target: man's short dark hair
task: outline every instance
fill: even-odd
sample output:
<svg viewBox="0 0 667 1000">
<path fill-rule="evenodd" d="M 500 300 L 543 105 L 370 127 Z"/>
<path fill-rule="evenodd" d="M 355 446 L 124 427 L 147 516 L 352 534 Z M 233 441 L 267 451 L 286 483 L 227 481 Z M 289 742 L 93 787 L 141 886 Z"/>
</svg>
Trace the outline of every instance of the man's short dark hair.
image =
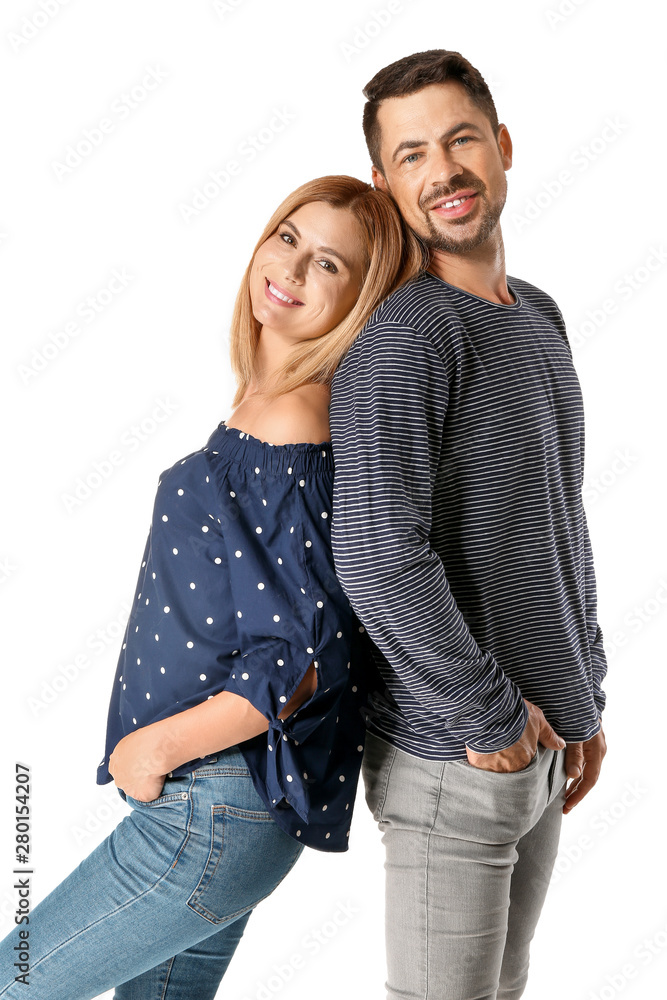
<svg viewBox="0 0 667 1000">
<path fill-rule="evenodd" d="M 495 106 L 488 87 L 478 70 L 457 51 L 435 49 L 409 55 L 381 69 L 369 82 L 362 91 L 367 100 L 363 113 L 363 129 L 372 164 L 384 175 L 380 156 L 381 140 L 381 130 L 378 120 L 378 110 L 384 99 L 412 94 L 431 84 L 457 81 L 464 87 L 471 100 L 488 118 L 496 136 L 499 123 Z"/>
</svg>

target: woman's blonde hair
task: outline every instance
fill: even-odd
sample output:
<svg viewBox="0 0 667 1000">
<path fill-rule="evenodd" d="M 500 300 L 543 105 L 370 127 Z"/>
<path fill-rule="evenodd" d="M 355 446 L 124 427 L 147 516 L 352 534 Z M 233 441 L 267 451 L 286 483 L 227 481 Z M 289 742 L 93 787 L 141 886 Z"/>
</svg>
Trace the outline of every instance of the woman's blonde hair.
<svg viewBox="0 0 667 1000">
<path fill-rule="evenodd" d="M 230 358 L 238 386 L 231 407 L 239 405 L 251 380 L 261 325 L 253 316 L 250 292 L 250 275 L 257 250 L 279 227 L 289 215 L 305 204 L 322 201 L 333 207 L 350 209 L 359 223 L 365 253 L 362 287 L 355 305 L 343 320 L 327 333 L 298 345 L 291 351 L 283 365 L 271 377 L 276 379 L 273 389 L 263 387 L 256 374 L 261 393 L 268 400 L 310 382 L 330 384 L 337 366 L 376 307 L 398 286 L 416 275 L 426 264 L 426 251 L 419 240 L 405 224 L 390 196 L 366 183 L 348 175 L 333 175 L 315 179 L 300 186 L 285 199 L 273 214 L 256 245 L 237 294 L 230 331 Z"/>
</svg>

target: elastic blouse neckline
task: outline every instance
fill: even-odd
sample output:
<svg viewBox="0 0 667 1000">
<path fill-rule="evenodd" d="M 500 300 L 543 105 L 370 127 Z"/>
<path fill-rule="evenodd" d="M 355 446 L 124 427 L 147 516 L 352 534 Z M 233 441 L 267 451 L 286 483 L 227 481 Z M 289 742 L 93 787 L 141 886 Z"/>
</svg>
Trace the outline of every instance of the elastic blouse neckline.
<svg viewBox="0 0 667 1000">
<path fill-rule="evenodd" d="M 253 467 L 257 473 L 267 469 L 274 473 L 288 475 L 334 469 L 333 448 L 330 440 L 318 444 L 306 442 L 277 445 L 262 440 L 237 428 L 228 426 L 223 419 L 209 440 L 206 450 L 227 455 L 243 464 L 247 464 Z"/>
</svg>

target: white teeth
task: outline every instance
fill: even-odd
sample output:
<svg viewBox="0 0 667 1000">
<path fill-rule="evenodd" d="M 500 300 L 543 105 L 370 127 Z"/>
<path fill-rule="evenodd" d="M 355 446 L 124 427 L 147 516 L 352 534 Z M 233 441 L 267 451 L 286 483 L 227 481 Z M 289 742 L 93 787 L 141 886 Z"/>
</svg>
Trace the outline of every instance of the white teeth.
<svg viewBox="0 0 667 1000">
<path fill-rule="evenodd" d="M 443 207 L 448 208 L 456 207 L 469 198 L 471 196 L 462 196 L 464 197 L 455 200 L 446 202 Z"/>
<path fill-rule="evenodd" d="M 296 304 L 296 300 L 290 298 L 279 291 L 269 282 L 269 288 L 272 294 L 281 299 L 291 304 Z"/>
</svg>

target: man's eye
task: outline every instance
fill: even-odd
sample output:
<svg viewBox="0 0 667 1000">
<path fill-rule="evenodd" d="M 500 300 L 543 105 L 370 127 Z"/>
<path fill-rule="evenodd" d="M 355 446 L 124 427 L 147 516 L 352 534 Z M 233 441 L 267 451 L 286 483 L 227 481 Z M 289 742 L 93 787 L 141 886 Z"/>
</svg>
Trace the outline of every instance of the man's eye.
<svg viewBox="0 0 667 1000">
<path fill-rule="evenodd" d="M 466 143 L 470 141 L 472 137 L 466 136 L 462 136 L 457 138 L 453 143 L 457 143 L 461 142 Z"/>
<path fill-rule="evenodd" d="M 414 162 L 414 159 L 418 158 L 419 154 L 418 153 L 414 153 L 407 156 L 406 156 L 403 162 L 405 163 Z"/>
</svg>

